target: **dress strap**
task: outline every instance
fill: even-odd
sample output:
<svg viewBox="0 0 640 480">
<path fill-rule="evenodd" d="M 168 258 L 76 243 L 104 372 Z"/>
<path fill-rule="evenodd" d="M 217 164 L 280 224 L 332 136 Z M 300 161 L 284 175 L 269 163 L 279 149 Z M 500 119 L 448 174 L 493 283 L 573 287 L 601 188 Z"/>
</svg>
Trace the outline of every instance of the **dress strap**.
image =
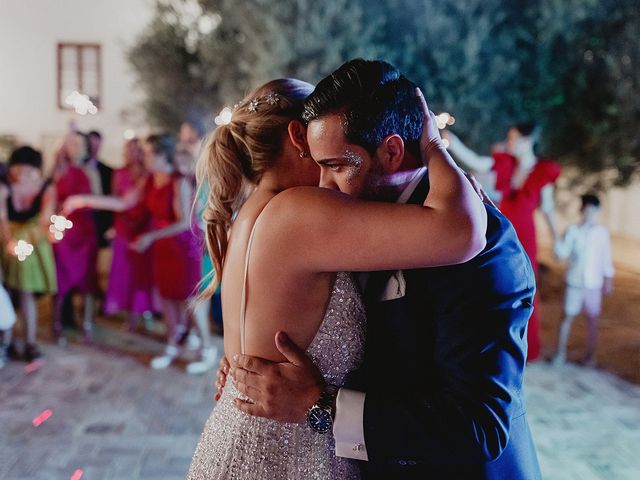
<svg viewBox="0 0 640 480">
<path fill-rule="evenodd" d="M 248 268 L 252 244 L 256 226 L 257 225 L 260 214 L 259 214 L 255 221 L 250 234 L 247 247 L 245 259 L 243 282 L 240 311 L 240 338 L 241 354 L 245 354 L 245 325 L 246 303 L 247 278 L 248 274 Z"/>
</svg>

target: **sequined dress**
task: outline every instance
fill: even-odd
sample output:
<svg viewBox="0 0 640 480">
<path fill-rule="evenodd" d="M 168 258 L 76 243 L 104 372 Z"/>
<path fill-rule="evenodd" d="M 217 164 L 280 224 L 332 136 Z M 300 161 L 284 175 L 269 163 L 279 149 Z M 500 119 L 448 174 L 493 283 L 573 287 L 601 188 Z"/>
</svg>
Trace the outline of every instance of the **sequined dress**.
<svg viewBox="0 0 640 480">
<path fill-rule="evenodd" d="M 333 436 L 329 433 L 318 434 L 305 424 L 283 423 L 263 418 L 250 416 L 238 410 L 233 403 L 233 399 L 241 395 L 229 382 L 207 422 L 194 455 L 188 477 L 189 480 L 238 479 L 246 480 L 255 479 L 360 479 L 359 468 L 356 461 L 336 456 Z M 339 272 L 336 276 L 324 318 L 316 335 L 308 348 L 307 353 L 321 372 L 328 383 L 340 386 L 344 384 L 348 374 L 357 368 L 363 360 L 366 322 L 364 308 L 356 284 L 349 273 Z"/>
</svg>

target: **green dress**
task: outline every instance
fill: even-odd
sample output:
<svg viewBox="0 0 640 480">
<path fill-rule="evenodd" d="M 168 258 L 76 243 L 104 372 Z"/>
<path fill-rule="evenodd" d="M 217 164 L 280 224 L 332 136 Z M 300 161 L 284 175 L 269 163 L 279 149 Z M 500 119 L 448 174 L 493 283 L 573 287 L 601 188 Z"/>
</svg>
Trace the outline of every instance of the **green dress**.
<svg viewBox="0 0 640 480">
<path fill-rule="evenodd" d="M 7 202 L 7 209 L 9 221 L 9 226 L 12 238 L 17 241 L 23 240 L 33 246 L 33 252 L 22 261 L 15 255 L 9 253 L 3 247 L 1 256 L 5 287 L 19 291 L 42 294 L 53 294 L 57 292 L 57 287 L 55 263 L 51 244 L 46 233 L 40 225 L 40 213 L 42 198 L 49 183 L 45 183 L 28 210 L 24 211 L 18 211 L 14 208 L 10 187 Z"/>
</svg>

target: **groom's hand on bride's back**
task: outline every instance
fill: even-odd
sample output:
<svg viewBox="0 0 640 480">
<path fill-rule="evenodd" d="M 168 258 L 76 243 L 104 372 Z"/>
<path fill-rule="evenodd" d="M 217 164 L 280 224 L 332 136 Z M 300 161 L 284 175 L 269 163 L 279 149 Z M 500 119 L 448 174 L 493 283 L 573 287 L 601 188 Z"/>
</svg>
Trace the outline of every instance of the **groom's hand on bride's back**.
<svg viewBox="0 0 640 480">
<path fill-rule="evenodd" d="M 219 369 L 217 370 L 216 387 L 216 393 L 214 397 L 215 402 L 219 400 L 222 394 L 230 368 L 229 360 L 223 355 L 220 360 Z"/>
<path fill-rule="evenodd" d="M 253 402 L 235 399 L 235 405 L 242 411 L 251 415 L 265 417 L 284 422 L 303 422 L 309 409 L 320 397 L 325 385 L 324 380 L 319 370 L 300 348 L 292 342 L 284 332 L 277 332 L 276 337 L 276 346 L 288 361 L 282 362 L 274 362 L 260 358 L 246 355 L 237 355 L 231 363 L 231 375 L 238 390 L 250 398 Z"/>
</svg>

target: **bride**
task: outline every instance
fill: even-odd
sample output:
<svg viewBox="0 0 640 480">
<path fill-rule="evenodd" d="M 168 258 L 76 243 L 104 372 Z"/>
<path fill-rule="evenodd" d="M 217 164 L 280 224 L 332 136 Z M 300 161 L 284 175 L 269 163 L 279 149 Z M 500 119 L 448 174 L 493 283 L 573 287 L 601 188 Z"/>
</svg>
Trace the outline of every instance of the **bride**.
<svg viewBox="0 0 640 480">
<path fill-rule="evenodd" d="M 314 87 L 294 79 L 276 79 L 258 88 L 236 106 L 230 123 L 215 129 L 198 164 L 199 183 L 210 191 L 204 216 L 207 243 L 217 274 L 208 291 L 213 292 L 220 281 L 225 334 L 224 341 L 225 357 L 245 353 L 275 361 L 285 361 L 273 342 L 276 331 L 285 330 L 296 344 L 304 347 L 328 383 L 340 387 L 363 360 L 366 324 L 363 305 L 354 278 L 345 272 L 424 267 L 465 262 L 477 254 L 484 245 L 485 218 L 477 214 L 482 201 L 452 161 L 440 148 L 424 148 L 441 140 L 423 101 L 425 118 L 421 143 L 424 164 L 436 165 L 430 177 L 431 190 L 423 206 L 362 202 L 336 191 L 318 188 L 319 168 L 308 154 L 305 125 L 300 121 L 304 99 Z M 188 479 L 307 479 L 338 479 L 359 478 L 358 462 L 335 456 L 333 437 L 314 424 L 296 423 L 286 418 L 276 421 L 244 414 L 233 403 L 240 393 L 229 383 L 207 422 L 194 455 Z M 234 218 L 248 183 L 253 188 Z M 300 402 L 311 407 L 318 398 L 300 398 Z"/>
</svg>

